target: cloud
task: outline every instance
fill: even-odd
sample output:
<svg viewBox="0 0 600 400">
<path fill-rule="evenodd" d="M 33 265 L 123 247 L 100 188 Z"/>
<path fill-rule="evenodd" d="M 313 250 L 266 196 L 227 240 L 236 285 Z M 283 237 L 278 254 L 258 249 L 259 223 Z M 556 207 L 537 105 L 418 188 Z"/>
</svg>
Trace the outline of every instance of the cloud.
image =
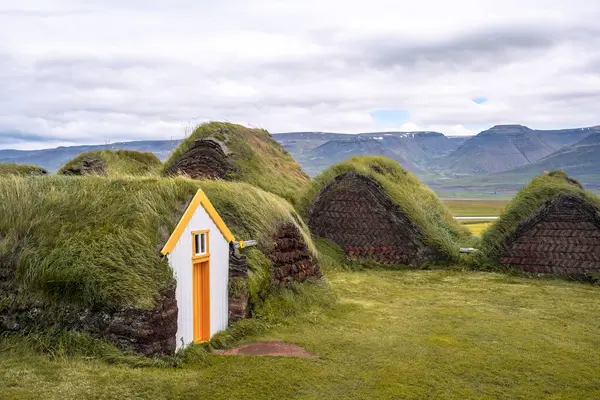
<svg viewBox="0 0 600 400">
<path fill-rule="evenodd" d="M 0 7 L 0 133 L 0 148 L 23 142 L 44 146 L 46 142 L 85 143 L 139 139 L 182 137 L 189 126 L 208 120 L 223 120 L 263 127 L 273 132 L 318 130 L 323 131 L 359 132 L 380 130 L 382 119 L 371 115 L 378 110 L 403 110 L 408 118 L 387 118 L 384 129 L 413 129 L 436 130 L 449 134 L 476 133 L 479 128 L 507 122 L 518 122 L 538 129 L 598 125 L 597 95 L 600 91 L 600 33 L 597 27 L 600 5 L 594 0 L 581 0 L 576 8 L 557 0 L 503 1 L 457 0 L 453 2 L 426 0 L 405 4 L 389 0 L 375 0 L 365 3 L 336 0 L 293 2 L 245 0 L 216 2 L 179 0 L 167 3 L 156 1 L 89 1 L 84 4 L 73 0 L 28 1 Z"/>
</svg>

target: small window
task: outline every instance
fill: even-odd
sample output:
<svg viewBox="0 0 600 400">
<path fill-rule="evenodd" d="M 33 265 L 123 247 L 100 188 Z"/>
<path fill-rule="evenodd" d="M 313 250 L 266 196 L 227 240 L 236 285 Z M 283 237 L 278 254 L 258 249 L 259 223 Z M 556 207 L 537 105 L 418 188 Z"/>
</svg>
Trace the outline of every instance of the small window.
<svg viewBox="0 0 600 400">
<path fill-rule="evenodd" d="M 204 255 L 208 253 L 207 244 L 207 232 L 203 232 L 199 233 L 195 233 L 194 236 L 194 252 L 195 256 L 197 256 Z"/>
</svg>

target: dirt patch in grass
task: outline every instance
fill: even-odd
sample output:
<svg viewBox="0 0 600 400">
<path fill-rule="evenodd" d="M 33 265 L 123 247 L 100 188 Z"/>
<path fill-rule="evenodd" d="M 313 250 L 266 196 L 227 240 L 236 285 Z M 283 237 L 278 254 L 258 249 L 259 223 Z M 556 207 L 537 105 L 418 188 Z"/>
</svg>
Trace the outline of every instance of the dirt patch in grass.
<svg viewBox="0 0 600 400">
<path fill-rule="evenodd" d="M 262 342 L 253 343 L 226 350 L 221 350 L 216 352 L 216 354 L 223 355 L 234 355 L 257 356 L 272 356 L 287 357 L 310 358 L 317 358 L 317 356 L 308 352 L 304 349 L 296 345 L 286 343 L 279 341 L 266 341 Z"/>
</svg>

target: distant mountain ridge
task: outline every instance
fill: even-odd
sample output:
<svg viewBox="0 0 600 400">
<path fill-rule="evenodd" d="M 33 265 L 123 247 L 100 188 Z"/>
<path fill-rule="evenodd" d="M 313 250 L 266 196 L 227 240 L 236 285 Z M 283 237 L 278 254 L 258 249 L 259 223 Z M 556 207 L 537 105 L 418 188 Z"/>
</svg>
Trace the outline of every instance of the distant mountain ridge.
<svg viewBox="0 0 600 400">
<path fill-rule="evenodd" d="M 535 162 L 551 154 L 562 147 L 575 143 L 592 133 L 592 128 L 566 129 L 553 131 L 549 130 L 534 130 L 521 125 L 497 125 L 488 130 L 482 132 L 463 143 L 460 147 L 440 161 L 438 165 L 442 170 L 446 170 L 457 175 L 482 175 L 500 172 Z"/>
<path fill-rule="evenodd" d="M 427 169 L 428 162 L 432 159 L 446 155 L 459 146 L 460 142 L 450 139 L 441 133 L 429 131 L 410 132 L 398 131 L 388 131 L 384 132 L 371 132 L 356 134 L 348 134 L 313 132 L 301 132 L 274 134 L 275 138 L 297 159 L 309 175 L 315 175 L 332 164 L 346 159 L 353 156 L 368 155 L 382 155 L 396 160 L 412 172 L 421 173 Z"/>
<path fill-rule="evenodd" d="M 600 127 L 554 130 L 535 130 L 519 125 L 498 125 L 471 137 L 449 137 L 437 132 L 370 132 L 358 134 L 350 134 L 326 132 L 294 132 L 273 134 L 274 138 L 300 163 L 306 172 L 313 176 L 332 164 L 357 155 L 381 155 L 394 159 L 437 190 L 475 191 L 484 187 L 486 191 L 505 190 L 514 190 L 534 176 L 546 170 L 563 169 L 577 178 L 581 177 L 584 184 L 600 187 Z M 119 149 L 154 152 L 163 162 L 179 144 L 181 140 L 151 140 L 126 142 L 101 145 L 62 147 L 51 149 L 26 151 L 18 150 L 0 150 L 0 162 L 12 162 L 37 165 L 53 172 L 70 160 L 83 152 L 106 149 Z"/>
<path fill-rule="evenodd" d="M 67 162 L 82 153 L 90 151 L 110 149 L 111 150 L 117 150 L 121 149 L 126 150 L 150 152 L 154 153 L 162 161 L 166 160 L 171 151 L 178 146 L 181 140 L 155 140 L 153 141 L 141 141 L 121 142 L 109 144 L 99 145 L 62 146 L 57 148 L 36 150 L 12 150 L 10 149 L 0 150 L 0 162 L 12 162 L 22 164 L 33 164 L 42 167 L 51 172 L 55 172 Z"/>
<path fill-rule="evenodd" d="M 531 164 L 485 177 L 487 181 L 499 181 L 507 179 L 521 183 L 526 183 L 531 176 L 539 175 L 545 171 L 549 171 L 558 169 L 562 169 L 570 175 L 580 180 L 585 184 L 591 184 L 596 185 L 596 181 L 600 180 L 600 127 L 592 128 L 592 133 L 575 144 L 562 148 L 555 152 Z"/>
<path fill-rule="evenodd" d="M 466 191 L 510 191 L 514 192 L 530 181 L 532 177 L 542 174 L 547 171 L 560 169 L 580 181 L 589 189 L 600 190 L 600 126 L 586 129 L 586 137 L 574 144 L 564 147 L 533 163 L 497 173 L 479 176 L 471 176 L 459 179 L 433 182 L 433 186 L 437 190 Z"/>
</svg>

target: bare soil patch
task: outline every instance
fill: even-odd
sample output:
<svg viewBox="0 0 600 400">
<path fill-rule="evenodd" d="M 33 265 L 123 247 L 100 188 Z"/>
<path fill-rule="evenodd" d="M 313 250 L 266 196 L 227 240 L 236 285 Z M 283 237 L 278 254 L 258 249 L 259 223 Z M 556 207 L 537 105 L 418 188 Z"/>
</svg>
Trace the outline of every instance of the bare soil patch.
<svg viewBox="0 0 600 400">
<path fill-rule="evenodd" d="M 257 342 L 237 347 L 232 349 L 216 351 L 216 354 L 225 355 L 265 356 L 295 357 L 302 358 L 317 358 L 317 356 L 308 352 L 299 346 L 278 341 L 266 341 L 264 342 Z"/>
</svg>

